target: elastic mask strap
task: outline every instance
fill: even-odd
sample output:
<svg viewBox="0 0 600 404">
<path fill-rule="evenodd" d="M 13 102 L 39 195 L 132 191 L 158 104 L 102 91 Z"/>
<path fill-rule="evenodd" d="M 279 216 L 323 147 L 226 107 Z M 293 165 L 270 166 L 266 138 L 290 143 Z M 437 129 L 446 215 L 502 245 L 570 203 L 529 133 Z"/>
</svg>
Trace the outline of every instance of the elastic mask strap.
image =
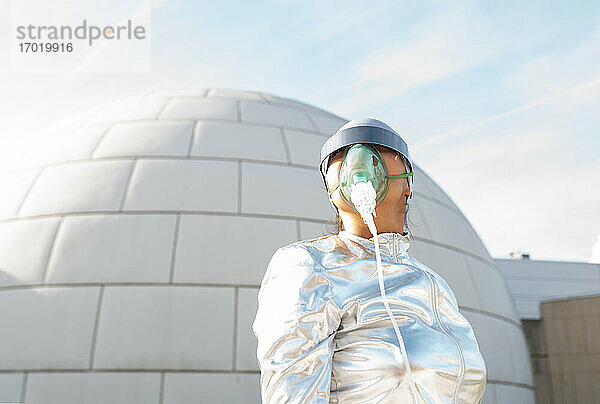
<svg viewBox="0 0 600 404">
<path fill-rule="evenodd" d="M 404 178 L 409 176 L 413 176 L 415 174 L 412 172 L 408 173 L 395 175 L 389 175 L 388 177 L 392 179 L 397 178 Z"/>
<path fill-rule="evenodd" d="M 339 182 L 329 193 L 330 198 L 332 194 L 340 185 Z"/>
<path fill-rule="evenodd" d="M 412 176 L 415 174 L 412 172 L 408 173 L 395 175 L 388 175 L 388 177 L 392 179 L 399 178 L 405 178 L 407 177 Z M 329 196 L 331 196 L 340 185 L 339 183 L 329 192 Z"/>
<path fill-rule="evenodd" d="M 331 195 L 340 187 L 341 183 L 339 181 L 338 184 L 329 192 L 329 196 L 331 199 Z M 343 156 L 342 160 L 344 159 L 347 152 L 350 147 L 351 146 L 345 146 L 345 147 L 343 151 Z M 338 167 L 338 171 L 337 175 L 339 180 L 339 175 L 341 167 L 341 163 Z M 329 157 L 328 155 L 327 162 L 328 163 L 329 161 Z"/>
</svg>

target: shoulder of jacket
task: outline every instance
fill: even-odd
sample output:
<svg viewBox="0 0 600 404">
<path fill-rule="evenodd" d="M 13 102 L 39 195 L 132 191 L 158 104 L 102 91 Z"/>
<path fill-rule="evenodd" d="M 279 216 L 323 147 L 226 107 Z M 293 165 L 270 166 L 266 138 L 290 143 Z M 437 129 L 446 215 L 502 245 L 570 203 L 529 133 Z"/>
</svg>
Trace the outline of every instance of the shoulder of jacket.
<svg viewBox="0 0 600 404">
<path fill-rule="evenodd" d="M 273 253 L 272 259 L 280 259 L 288 261 L 289 263 L 300 264 L 304 263 L 304 264 L 308 263 L 310 257 L 311 259 L 312 257 L 308 251 L 307 246 L 301 241 L 296 241 L 280 247 Z"/>
<path fill-rule="evenodd" d="M 266 271 L 264 275 L 262 284 L 265 284 L 266 281 L 273 278 L 283 277 L 290 281 L 294 280 L 299 281 L 299 278 L 307 277 L 312 273 L 319 270 L 319 268 L 307 247 L 300 241 L 296 241 L 280 247 L 274 252 L 268 263 Z"/>
<path fill-rule="evenodd" d="M 320 250 L 324 243 L 328 243 L 333 235 L 324 235 L 308 239 L 300 240 L 290 243 L 279 248 L 274 254 L 285 256 L 291 259 L 306 258 L 304 259 L 310 258 L 316 269 L 320 268 L 313 256 L 313 250 L 316 248 Z"/>
<path fill-rule="evenodd" d="M 301 290 L 302 294 L 297 298 L 307 298 L 311 294 L 306 292 L 314 289 L 319 285 L 329 288 L 329 282 L 324 276 L 321 270 L 321 266 L 317 263 L 307 247 L 302 241 L 297 241 L 278 248 L 270 259 L 259 290 L 259 301 L 265 289 L 274 290 L 287 291 L 285 298 L 293 299 Z"/>
<path fill-rule="evenodd" d="M 302 240 L 300 240 L 290 244 L 288 245 L 301 245 L 307 248 L 311 248 L 317 246 L 318 246 L 329 241 L 334 235 L 322 235 L 324 236 L 320 236 Z"/>
</svg>

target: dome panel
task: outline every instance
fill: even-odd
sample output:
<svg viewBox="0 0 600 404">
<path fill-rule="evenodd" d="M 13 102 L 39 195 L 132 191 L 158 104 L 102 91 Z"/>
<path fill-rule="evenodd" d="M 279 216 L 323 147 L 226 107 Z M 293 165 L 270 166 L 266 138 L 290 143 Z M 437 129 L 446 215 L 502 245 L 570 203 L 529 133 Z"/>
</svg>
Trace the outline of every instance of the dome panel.
<svg viewBox="0 0 600 404">
<path fill-rule="evenodd" d="M 0 224 L 0 240 L 4 240 L 0 244 L 0 286 L 35 284 L 39 284 L 47 263 L 48 255 L 55 236 L 60 218 L 56 217 L 38 219 L 6 222 Z"/>
<path fill-rule="evenodd" d="M 187 98 L 181 97 L 169 101 L 160 115 L 161 119 L 177 118 L 192 119 L 210 119 L 238 121 L 238 112 L 235 100 L 215 99 L 211 99 L 192 97 Z"/>
<path fill-rule="evenodd" d="M 76 128 L 64 129 L 59 131 L 47 133 L 33 144 L 30 151 L 26 153 L 18 164 L 19 168 L 32 168 L 75 160 L 89 159 L 102 136 L 106 132 L 110 125 L 108 124 L 99 124 Z"/>
<path fill-rule="evenodd" d="M 164 396 L 163 404 L 188 404 L 193 402 L 214 403 L 260 403 L 259 378 L 258 374 L 229 374 L 223 373 L 219 374 L 213 373 L 190 374 L 186 373 L 166 373 L 165 377 Z"/>
<path fill-rule="evenodd" d="M 456 210 L 459 210 L 454 203 L 442 189 L 432 180 L 430 176 L 423 171 L 419 166 L 414 174 L 418 176 L 419 181 L 423 183 L 423 189 L 426 195 L 443 203 Z"/>
<path fill-rule="evenodd" d="M 422 174 L 423 172 L 417 164 L 414 164 L 413 170 L 414 174 L 414 179 L 413 183 L 415 196 L 416 198 L 418 193 L 426 197 L 433 198 L 429 190 L 426 186 L 426 182 L 429 180 Z"/>
<path fill-rule="evenodd" d="M 317 134 L 304 132 L 290 129 L 284 129 L 284 133 L 286 138 L 292 163 L 310 166 L 318 169 L 319 163 L 319 157 L 321 148 L 325 139 L 323 136 Z"/>
<path fill-rule="evenodd" d="M 34 170 L 25 170 L 6 173 L 0 176 L 0 189 L 2 193 L 2 197 L 0 199 L 0 220 L 11 218 L 15 216 L 22 202 L 29 190 L 40 170 L 36 169 Z"/>
<path fill-rule="evenodd" d="M 486 390 L 481 404 L 498 404 L 497 400 L 496 399 L 496 384 L 492 383 L 488 380 L 487 384 L 486 385 Z"/>
<path fill-rule="evenodd" d="M 236 352 L 236 364 L 235 369 L 240 370 L 259 371 L 256 353 L 257 349 L 257 341 L 253 333 L 252 326 L 258 306 L 258 289 L 243 288 L 239 288 L 238 303 L 237 347 Z"/>
<path fill-rule="evenodd" d="M 289 220 L 262 218 L 201 215 L 182 215 L 180 224 L 174 268 L 174 282 L 211 283 L 241 285 L 255 285 L 259 284 L 273 251 L 280 247 L 282 242 L 290 243 L 298 239 L 295 220 Z M 231 271 L 231 268 L 245 268 L 239 271 Z M 226 240 L 226 242 L 214 242 L 217 240 Z"/>
<path fill-rule="evenodd" d="M 431 239 L 432 237 L 431 233 L 427 225 L 426 220 L 424 214 L 420 205 L 420 201 L 421 197 L 416 194 L 414 198 L 409 204 L 409 208 L 407 216 L 408 221 L 407 225 L 412 236 L 419 238 Z"/>
<path fill-rule="evenodd" d="M 419 202 L 427 224 L 435 241 L 467 251 L 491 262 L 488 252 L 469 223 L 457 212 L 428 199 L 421 198 Z"/>
<path fill-rule="evenodd" d="M 481 309 L 486 311 L 492 313 L 511 319 L 517 323 L 520 321 L 515 309 L 514 305 L 504 281 L 501 275 L 497 270 L 474 258 L 466 256 L 468 266 L 471 270 L 475 284 L 481 298 Z"/>
<path fill-rule="evenodd" d="M 520 328 L 514 327 L 505 328 L 507 329 L 512 349 L 513 360 L 515 364 L 516 371 L 513 379 L 515 382 L 533 386 L 534 384 L 534 380 L 528 357 L 529 355 L 527 343 Z"/>
<path fill-rule="evenodd" d="M 328 136 L 332 135 L 343 125 L 348 122 L 348 120 L 338 117 L 331 115 L 327 115 L 315 113 L 308 112 L 310 119 L 314 122 L 318 129 L 318 131 Z"/>
<path fill-rule="evenodd" d="M 120 100 L 95 109 L 89 112 L 89 116 L 86 121 L 87 124 L 97 124 L 101 123 L 143 119 L 155 119 L 161 110 L 167 102 L 167 98 L 157 98 L 131 97 L 131 98 Z"/>
<path fill-rule="evenodd" d="M 238 162 L 186 160 L 160 160 L 146 159 L 137 161 L 130 182 L 125 202 L 124 209 L 129 210 L 201 210 L 227 212 L 238 212 Z"/>
<path fill-rule="evenodd" d="M 485 361 L 488 372 L 488 379 L 509 382 L 516 382 L 515 377 L 515 372 L 514 355 L 512 346 L 509 335 L 508 327 L 513 327 L 519 329 L 514 325 L 502 320 L 464 309 L 463 314 L 471 324 L 478 341 L 479 347 Z"/>
<path fill-rule="evenodd" d="M 534 392 L 530 389 L 521 388 L 516 386 L 497 384 L 496 389 L 497 403 L 508 403 L 531 404 L 535 404 L 535 396 Z"/>
<path fill-rule="evenodd" d="M 36 372 L 28 375 L 26 396 L 27 402 L 36 403 L 73 403 L 102 404 L 159 403 L 161 373 L 135 372 L 99 372 L 85 373 L 63 372 L 58 373 Z"/>
<path fill-rule="evenodd" d="M 300 218 L 310 218 L 320 220 L 331 215 L 333 210 L 330 206 L 324 187 L 320 173 L 316 170 L 284 166 L 275 166 L 263 164 L 247 163 L 243 162 L 242 167 L 242 212 L 246 213 L 270 215 L 279 215 Z"/>
<path fill-rule="evenodd" d="M 48 167 L 43 170 L 32 187 L 19 212 L 19 217 L 34 215 L 95 211 L 118 210 L 122 199 L 133 162 L 132 161 L 90 161 L 71 163 Z"/>
<path fill-rule="evenodd" d="M 0 374 L 0 402 L 4 402 L 8 403 L 13 402 L 21 402 L 21 397 L 22 383 L 24 379 L 24 375 L 20 374 Z"/>
<path fill-rule="evenodd" d="M 176 217 L 175 215 L 95 215 L 91 216 L 77 216 L 64 218 L 60 231 L 56 238 L 53 254 L 46 273 L 47 283 L 124 282 L 169 282 Z"/>
<path fill-rule="evenodd" d="M 213 369 L 230 370 L 232 363 L 233 328 L 234 318 L 234 290 L 229 288 L 216 288 L 185 286 L 165 286 L 113 286 L 105 287 L 102 308 L 98 325 L 98 332 L 94 358 L 94 367 L 109 369 Z"/>
<path fill-rule="evenodd" d="M 192 135 L 193 121 L 183 122 L 147 121 L 149 122 L 133 122 L 113 125 L 99 143 L 93 154 L 94 158 L 122 156 L 142 156 L 163 155 L 186 156 Z"/>
<path fill-rule="evenodd" d="M 0 291 L 0 317 L 2 321 L 2 331 L 0 335 L 0 369 L 88 369 L 92 343 L 92 337 L 100 287 L 59 287 L 43 288 L 8 289 Z"/>
<path fill-rule="evenodd" d="M 288 163 L 280 128 L 245 125 L 234 123 L 220 123 L 198 122 L 195 129 L 194 140 L 191 152 L 192 156 L 220 157 L 246 159 L 252 159 Z"/>
<path fill-rule="evenodd" d="M 316 130 L 305 112 L 299 110 L 281 106 L 249 101 L 241 101 L 241 113 L 242 121 L 249 122 L 263 123 L 287 127 L 309 130 Z"/>
<path fill-rule="evenodd" d="M 263 93 L 264 98 L 270 103 L 273 104 L 279 104 L 283 106 L 296 107 L 303 107 L 307 106 L 307 104 L 300 101 L 289 98 L 273 95 L 274 94 Z"/>
<path fill-rule="evenodd" d="M 249 100 L 266 101 L 266 98 L 259 92 L 234 90 L 222 88 L 210 88 L 205 96 L 210 97 L 214 97 L 233 98 L 245 100 Z"/>
<path fill-rule="evenodd" d="M 169 118 L 200 119 L 232 120 L 234 121 L 238 120 L 238 112 L 235 100 L 198 98 L 194 97 L 186 98 L 179 98 L 170 100 L 160 115 L 161 119 Z"/>
<path fill-rule="evenodd" d="M 206 88 L 202 88 L 198 89 L 180 89 L 173 91 L 160 91 L 150 94 L 148 94 L 141 96 L 145 99 L 150 99 L 150 100 L 159 98 L 167 100 L 167 99 L 187 97 L 190 98 L 203 98 L 210 89 Z"/>
<path fill-rule="evenodd" d="M 267 93 L 263 93 L 263 95 L 267 101 L 268 104 L 285 107 L 302 111 L 315 113 L 326 117 L 339 118 L 347 122 L 347 120 L 321 108 L 319 108 L 310 104 L 294 99 L 277 96 Z M 332 134 L 330 134 L 322 134 L 328 136 Z M 317 129 L 314 126 L 313 129 Z"/>
<path fill-rule="evenodd" d="M 314 222 L 301 220 L 297 222 L 299 222 L 300 231 L 300 235 L 299 239 L 309 239 L 319 237 L 325 235 L 325 223 Z M 332 219 L 336 216 L 332 213 L 330 220 L 334 220 Z"/>
<path fill-rule="evenodd" d="M 409 249 L 415 257 L 441 276 L 448 284 L 454 293 L 459 305 L 474 308 L 479 308 L 479 302 L 471 276 L 469 269 L 464 260 L 464 256 L 458 252 L 445 248 L 415 240 L 410 240 L 413 245 Z"/>
</svg>

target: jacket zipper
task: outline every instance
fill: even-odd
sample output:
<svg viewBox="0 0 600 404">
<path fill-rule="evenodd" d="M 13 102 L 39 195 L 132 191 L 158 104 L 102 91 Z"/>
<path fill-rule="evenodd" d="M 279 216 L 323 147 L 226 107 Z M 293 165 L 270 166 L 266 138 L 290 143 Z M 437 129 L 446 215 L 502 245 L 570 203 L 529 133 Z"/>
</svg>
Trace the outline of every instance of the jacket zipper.
<svg viewBox="0 0 600 404">
<path fill-rule="evenodd" d="M 400 241 L 396 234 L 393 234 L 393 236 L 391 240 L 392 248 L 392 254 L 393 262 L 397 264 L 398 262 L 399 264 L 399 259 L 397 255 L 398 251 L 398 244 Z M 413 379 L 411 388 L 414 389 L 413 393 L 414 395 L 415 390 L 417 389 L 416 384 Z M 408 363 L 407 364 L 410 368 L 410 364 L 407 355 L 405 358 Z M 399 343 L 402 344 L 404 343 L 400 341 L 400 337 L 399 339 Z M 413 395 L 413 398 L 413 403 L 415 399 Z"/>
<path fill-rule="evenodd" d="M 458 395 L 461 386 L 464 380 L 465 372 L 465 365 L 463 353 L 459 343 L 449 331 L 445 327 L 441 321 L 438 312 L 437 291 L 438 289 L 432 276 L 428 271 L 424 271 L 429 279 L 432 290 L 432 304 L 435 317 L 443 333 L 453 340 L 458 350 L 460 358 L 460 371 L 457 380 L 457 384 L 454 391 L 452 403 L 458 404 Z M 399 239 L 395 233 L 392 242 L 392 251 L 395 264 L 399 262 L 397 255 Z"/>
<path fill-rule="evenodd" d="M 453 403 L 457 404 L 457 397 L 465 375 L 465 366 L 463 353 L 461 347 L 457 341 L 445 327 L 441 321 L 438 314 L 437 305 L 437 286 L 434 281 L 431 275 L 426 272 L 432 286 L 432 295 L 434 314 L 437 322 L 444 333 L 451 338 L 457 347 L 459 352 L 460 360 L 460 369 L 456 387 L 453 396 Z"/>
</svg>

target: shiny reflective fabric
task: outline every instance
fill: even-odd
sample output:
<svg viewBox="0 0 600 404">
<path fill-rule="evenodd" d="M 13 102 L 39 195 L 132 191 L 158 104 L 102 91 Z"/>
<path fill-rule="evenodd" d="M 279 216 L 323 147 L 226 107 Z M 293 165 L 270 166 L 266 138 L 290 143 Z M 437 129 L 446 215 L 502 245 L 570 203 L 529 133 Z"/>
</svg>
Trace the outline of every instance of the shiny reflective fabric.
<svg viewBox="0 0 600 404">
<path fill-rule="evenodd" d="M 412 403 L 411 390 L 398 341 L 382 302 L 378 285 L 373 238 L 366 239 L 343 230 L 339 234 L 295 242 L 278 249 L 269 263 L 259 294 L 259 306 L 253 326 L 258 342 L 257 354 L 261 372 L 261 393 L 263 403 Z M 398 233 L 383 233 L 379 235 L 386 291 L 392 311 L 402 333 L 420 404 L 479 404 L 486 388 L 487 370 L 471 326 L 459 310 L 455 296 L 443 278 L 408 254 L 409 236 Z"/>
</svg>

